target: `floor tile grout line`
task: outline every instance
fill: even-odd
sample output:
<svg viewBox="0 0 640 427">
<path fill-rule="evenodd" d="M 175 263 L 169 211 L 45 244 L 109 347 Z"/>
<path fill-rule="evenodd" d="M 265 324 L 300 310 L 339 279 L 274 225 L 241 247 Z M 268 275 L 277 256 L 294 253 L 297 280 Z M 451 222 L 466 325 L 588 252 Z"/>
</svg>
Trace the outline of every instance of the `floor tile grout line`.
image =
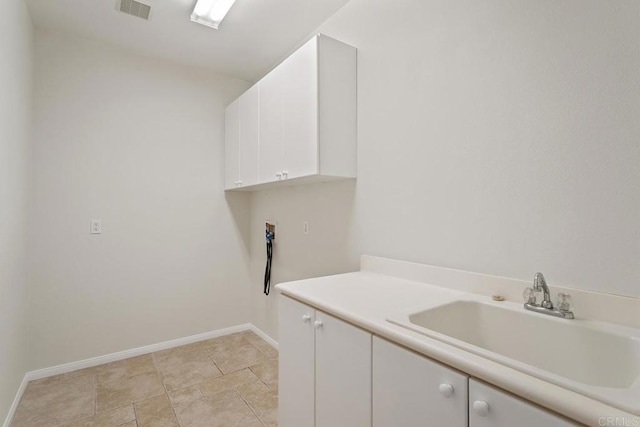
<svg viewBox="0 0 640 427">
<path fill-rule="evenodd" d="M 70 423 L 77 422 L 95 417 L 99 415 L 103 415 L 105 412 L 114 411 L 124 408 L 128 406 L 132 406 L 133 408 L 133 403 L 129 403 L 124 405 L 123 405 L 110 409 L 108 409 L 98 413 L 95 413 L 92 415 L 67 421 L 63 424 L 61 425 L 66 425 Z"/>
<path fill-rule="evenodd" d="M 258 379 L 260 381 L 271 391 L 273 390 L 271 386 L 264 381 L 256 372 L 251 369 L 253 366 L 252 366 L 248 368 L 252 371 L 252 372 Z M 254 365 L 254 366 L 258 366 L 259 365 Z"/>
<path fill-rule="evenodd" d="M 179 427 L 181 427 L 181 423 L 178 417 L 173 404 L 172 404 L 167 391 L 166 396 L 166 397 L 170 407 L 175 419 L 178 426 Z"/>
<path fill-rule="evenodd" d="M 237 389 L 236 392 L 240 398 L 251 410 L 258 420 L 263 427 L 266 427 L 266 425 L 262 419 L 258 414 L 249 401 L 246 399 L 244 397 Z"/>
<path fill-rule="evenodd" d="M 244 398 L 244 396 L 236 390 L 235 390 L 238 395 L 249 408 L 258 420 L 264 427 L 265 425 L 261 418 L 257 413 L 250 403 Z"/>
<path fill-rule="evenodd" d="M 97 401 L 98 389 L 98 385 L 97 374 L 95 374 L 94 377 L 94 400 L 94 415 L 97 415 Z"/>
<path fill-rule="evenodd" d="M 129 402 L 129 403 L 112 408 L 109 408 L 102 411 L 96 414 L 97 415 L 103 414 L 105 412 L 123 408 L 129 405 L 133 405 L 134 407 L 134 413 L 135 411 L 135 404 L 143 402 L 147 400 L 161 396 L 164 392 L 163 393 L 145 397 L 145 398 Z"/>
<path fill-rule="evenodd" d="M 206 352 L 208 357 L 214 365 L 222 375 L 220 376 L 228 375 L 226 374 L 225 374 L 215 361 L 212 354 L 208 351 Z"/>
<path fill-rule="evenodd" d="M 237 397 L 239 397 L 249 408 L 261 424 L 266 427 L 260 418 L 255 412 L 251 406 L 244 398 L 240 392 L 235 388 L 224 390 L 220 392 L 209 395 L 204 393 L 200 387 L 201 382 L 200 384 L 196 384 L 191 386 L 185 387 L 186 388 L 195 386 L 200 392 L 201 396 L 198 398 L 180 405 L 175 405 L 174 406 L 172 402 L 171 405 L 177 420 L 179 424 L 180 422 L 175 411 L 176 406 L 186 405 L 190 405 L 198 401 L 204 400 L 213 396 L 219 393 L 223 393 L 227 391 L 231 391 L 235 393 Z M 242 386 L 247 383 L 243 383 Z M 216 378 L 221 378 L 220 376 Z"/>
<path fill-rule="evenodd" d="M 133 403 L 131 403 L 132 409 L 133 407 L 134 415 L 134 419 L 136 422 L 136 426 L 138 426 L 138 418 L 135 404 Z"/>
<path fill-rule="evenodd" d="M 256 372 L 251 369 L 253 366 L 250 366 L 249 368 L 253 374 L 257 377 L 259 381 L 267 387 L 267 389 L 271 390 L 271 388 Z M 259 365 L 254 365 L 254 366 L 258 366 Z"/>
</svg>

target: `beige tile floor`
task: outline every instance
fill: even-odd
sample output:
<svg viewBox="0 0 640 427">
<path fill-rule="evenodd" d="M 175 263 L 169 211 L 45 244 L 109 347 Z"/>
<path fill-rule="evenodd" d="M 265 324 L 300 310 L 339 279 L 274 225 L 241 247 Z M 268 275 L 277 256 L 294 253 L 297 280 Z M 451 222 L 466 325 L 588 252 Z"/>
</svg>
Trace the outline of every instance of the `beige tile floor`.
<svg viewBox="0 0 640 427">
<path fill-rule="evenodd" d="M 114 427 L 118 426 L 131 427 L 194 427 L 198 426 L 215 427 L 229 426 L 238 427 L 277 427 L 278 352 L 250 330 L 188 345 L 30 382 L 27 387 L 12 423 L 11 427 Z"/>
</svg>

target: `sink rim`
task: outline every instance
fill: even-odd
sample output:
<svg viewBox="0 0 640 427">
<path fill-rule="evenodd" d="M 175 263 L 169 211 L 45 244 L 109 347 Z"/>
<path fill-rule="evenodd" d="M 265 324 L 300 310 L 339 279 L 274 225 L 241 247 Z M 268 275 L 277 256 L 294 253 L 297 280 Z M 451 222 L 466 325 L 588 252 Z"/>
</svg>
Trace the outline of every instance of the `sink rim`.
<svg viewBox="0 0 640 427">
<path fill-rule="evenodd" d="M 636 342 L 640 345 L 640 330 L 620 325 L 600 321 L 586 320 L 578 318 L 571 320 L 557 318 L 525 310 L 522 304 L 508 301 L 498 302 L 484 296 L 467 294 L 455 297 L 429 305 L 425 304 L 419 309 L 410 310 L 387 317 L 386 321 L 393 324 L 463 350 L 499 364 L 519 371 L 537 378 L 633 413 L 640 415 L 640 372 L 628 388 L 617 388 L 586 384 L 545 370 L 529 364 L 434 330 L 412 323 L 410 318 L 428 311 L 461 302 L 469 302 L 479 304 L 501 310 L 515 311 L 522 315 L 540 317 L 549 322 L 572 322 L 572 325 L 609 334 Z"/>
</svg>

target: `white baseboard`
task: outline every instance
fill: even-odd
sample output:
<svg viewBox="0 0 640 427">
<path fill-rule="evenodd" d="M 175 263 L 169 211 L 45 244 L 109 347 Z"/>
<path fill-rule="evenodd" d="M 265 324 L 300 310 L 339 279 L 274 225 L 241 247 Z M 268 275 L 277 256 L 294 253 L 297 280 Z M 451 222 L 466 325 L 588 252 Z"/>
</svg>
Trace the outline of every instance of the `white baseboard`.
<svg viewBox="0 0 640 427">
<path fill-rule="evenodd" d="M 278 349 L 278 343 L 254 325 L 248 323 L 231 327 L 154 344 L 123 351 L 64 364 L 28 372 L 26 373 L 5 420 L 3 427 L 9 427 L 24 392 L 29 381 L 39 379 L 70 372 L 107 363 L 118 361 L 141 355 L 168 349 L 185 345 L 200 341 L 219 337 L 247 330 L 251 330 L 267 342 L 276 349 Z"/>
<path fill-rule="evenodd" d="M 28 381 L 29 381 L 26 374 L 21 383 L 14 399 L 8 413 L 6 418 L 3 424 L 3 427 L 9 427 L 10 424 L 14 416 L 27 385 Z"/>
<path fill-rule="evenodd" d="M 264 332 L 254 325 L 253 324 L 249 324 L 249 329 L 255 333 L 261 338 L 268 343 L 274 348 L 278 351 L 279 347 L 278 343 Z"/>
<path fill-rule="evenodd" d="M 29 381 L 48 377 L 74 371 L 81 369 L 121 360 L 145 354 L 159 351 L 185 345 L 192 343 L 222 336 L 251 329 L 251 324 L 240 325 L 190 336 L 163 342 L 105 355 L 42 369 L 29 372 L 26 374 Z"/>
</svg>

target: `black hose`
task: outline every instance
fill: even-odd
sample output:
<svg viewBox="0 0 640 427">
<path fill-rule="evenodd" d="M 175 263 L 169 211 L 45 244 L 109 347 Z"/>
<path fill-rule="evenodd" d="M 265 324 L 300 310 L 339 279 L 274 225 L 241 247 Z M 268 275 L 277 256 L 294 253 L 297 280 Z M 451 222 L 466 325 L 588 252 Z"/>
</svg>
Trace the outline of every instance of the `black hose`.
<svg viewBox="0 0 640 427">
<path fill-rule="evenodd" d="M 264 280 L 264 294 L 268 296 L 270 291 L 271 271 L 272 258 L 273 248 L 273 244 L 271 239 L 267 239 L 266 245 L 267 257 Z"/>
</svg>

